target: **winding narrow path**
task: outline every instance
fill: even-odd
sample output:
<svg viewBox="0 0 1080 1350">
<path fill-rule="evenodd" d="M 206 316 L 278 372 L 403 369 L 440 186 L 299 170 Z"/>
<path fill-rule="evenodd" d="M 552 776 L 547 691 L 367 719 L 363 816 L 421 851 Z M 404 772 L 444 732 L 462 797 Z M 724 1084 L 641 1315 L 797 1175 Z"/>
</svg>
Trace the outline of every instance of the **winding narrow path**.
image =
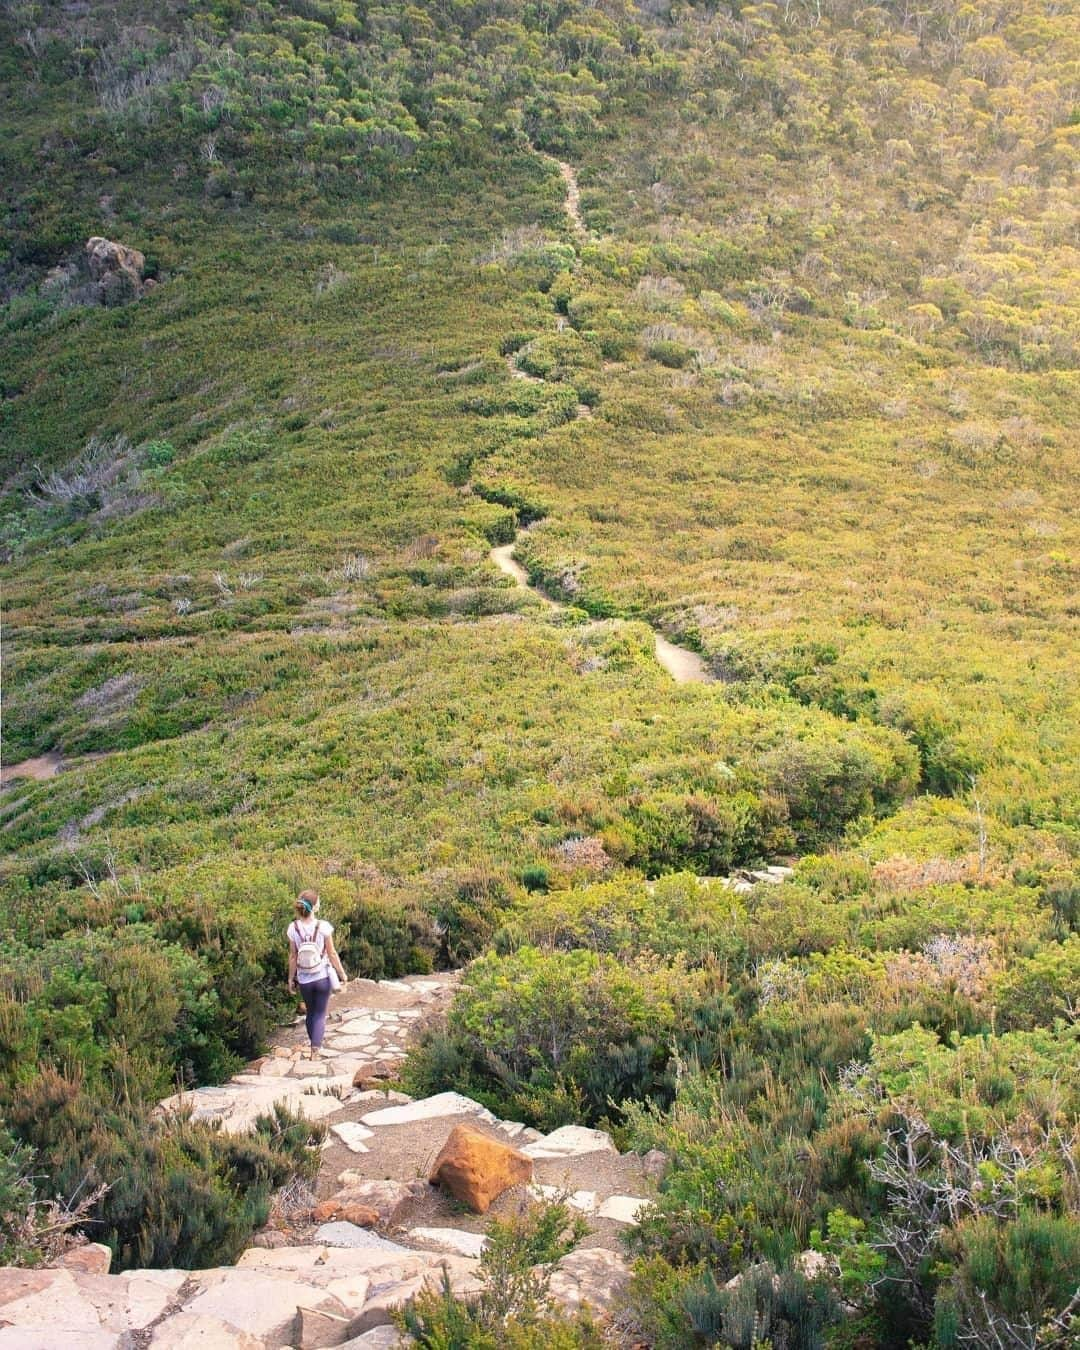
<svg viewBox="0 0 1080 1350">
<path fill-rule="evenodd" d="M 48 752 L 40 756 L 28 759 L 16 764 L 0 767 L 0 783 L 5 784 L 15 779 L 21 778 L 36 781 L 43 781 L 54 777 L 62 770 L 65 762 L 63 756 L 54 752 Z"/>
<path fill-rule="evenodd" d="M 571 165 L 562 161 L 556 161 L 566 187 L 565 209 L 573 230 L 583 235 L 587 234 L 587 229 L 580 208 L 580 190 L 575 171 Z"/>
<path fill-rule="evenodd" d="M 702 656 L 698 653 L 675 644 L 654 631 L 654 650 L 658 664 L 678 683 L 707 683 L 715 681 Z M 556 610 L 566 608 L 531 584 L 526 570 L 514 557 L 515 543 L 492 547 L 489 555 L 493 563 L 519 587 L 536 596 L 546 607 Z M 587 230 L 580 209 L 580 191 L 574 167 L 563 161 L 551 161 L 556 163 L 566 188 L 564 208 L 573 232 L 579 236 L 586 236 Z M 518 366 L 516 352 L 505 357 L 511 378 L 537 383 L 544 382 Z M 580 403 L 575 411 L 578 418 L 592 418 L 592 408 Z M 556 332 L 564 332 L 569 324 L 564 315 L 555 315 Z"/>
<path fill-rule="evenodd" d="M 677 683 L 712 683 L 714 679 L 700 654 L 672 643 L 660 634 L 654 631 L 654 649 L 657 662 Z M 493 547 L 489 555 L 493 563 L 506 575 L 513 579 L 517 586 L 535 596 L 548 608 L 558 610 L 567 608 L 530 583 L 526 570 L 514 557 L 515 543 Z"/>
<path fill-rule="evenodd" d="M 691 682 L 704 683 L 713 682 L 714 678 L 708 670 L 704 659 L 699 653 L 672 643 L 658 633 L 654 633 L 654 641 L 656 658 L 661 666 L 678 682 Z"/>
</svg>

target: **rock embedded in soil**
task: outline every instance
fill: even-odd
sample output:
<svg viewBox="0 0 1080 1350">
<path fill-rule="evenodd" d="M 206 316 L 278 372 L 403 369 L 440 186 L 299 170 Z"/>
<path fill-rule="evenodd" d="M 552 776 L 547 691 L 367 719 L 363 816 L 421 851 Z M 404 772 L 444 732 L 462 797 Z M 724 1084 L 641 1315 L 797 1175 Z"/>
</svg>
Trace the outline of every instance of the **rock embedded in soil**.
<svg viewBox="0 0 1080 1350">
<path fill-rule="evenodd" d="M 70 1249 L 61 1256 L 58 1263 L 64 1269 L 99 1275 L 108 1274 L 112 1260 L 112 1251 L 108 1246 L 98 1243 L 88 1243 Z"/>
<path fill-rule="evenodd" d="M 561 1127 L 551 1133 L 523 1146 L 522 1152 L 533 1159 L 570 1158 L 593 1152 L 617 1152 L 611 1137 L 603 1131 L 570 1125 Z"/>
<path fill-rule="evenodd" d="M 431 1097 L 416 1100 L 405 1105 L 390 1107 L 365 1114 L 361 1119 L 364 1124 L 373 1127 L 406 1124 L 416 1121 L 459 1115 L 474 1115 L 479 1119 L 493 1124 L 495 1116 L 478 1102 L 455 1092 L 444 1092 Z"/>
<path fill-rule="evenodd" d="M 395 1066 L 385 1059 L 378 1059 L 369 1063 L 362 1065 L 354 1072 L 353 1085 L 358 1088 L 365 1090 L 392 1079 L 395 1072 Z"/>
<path fill-rule="evenodd" d="M 323 1350 L 343 1344 L 349 1337 L 350 1318 L 339 1314 L 304 1307 L 300 1307 L 297 1312 L 297 1324 L 296 1344 L 299 1350 Z"/>
<path fill-rule="evenodd" d="M 598 1218 L 609 1219 L 622 1224 L 633 1225 L 639 1224 L 641 1212 L 649 1207 L 650 1202 L 642 1198 L 623 1195 L 613 1195 L 601 1203 L 596 1212 Z"/>
<path fill-rule="evenodd" d="M 342 1343 L 341 1350 L 397 1350 L 405 1344 L 400 1332 L 390 1324 L 373 1329 Z"/>
<path fill-rule="evenodd" d="M 438 1227 L 416 1227 L 409 1230 L 408 1237 L 429 1249 L 445 1251 L 472 1258 L 479 1258 L 487 1244 L 485 1235 L 457 1229 Z"/>
<path fill-rule="evenodd" d="M 331 1131 L 347 1147 L 354 1152 L 363 1153 L 369 1151 L 366 1141 L 373 1137 L 373 1131 L 357 1122 L 345 1121 L 331 1126 Z"/>
<path fill-rule="evenodd" d="M 572 1313 L 587 1304 L 599 1313 L 607 1313 L 613 1309 L 629 1280 L 629 1269 L 624 1257 L 606 1248 L 576 1249 L 560 1260 L 550 1278 L 549 1293 L 551 1298 Z"/>
<path fill-rule="evenodd" d="M 566 1204 L 584 1214 L 592 1214 L 596 1212 L 599 1203 L 597 1193 L 593 1191 L 579 1190 L 567 1194 L 565 1188 L 548 1184 L 534 1183 L 529 1188 L 529 1192 L 535 1199 L 550 1202 L 555 1202 L 565 1199 Z"/>
<path fill-rule="evenodd" d="M 270 1350 L 293 1344 L 298 1307 L 320 1304 L 344 1316 L 349 1311 L 339 1300 L 327 1291 L 315 1289 L 284 1272 L 237 1268 L 216 1268 L 194 1275 L 202 1291 L 185 1305 L 185 1311 L 216 1318 L 239 1330 L 260 1338 L 262 1344 Z"/>
<path fill-rule="evenodd" d="M 318 1203 L 311 1211 L 311 1221 L 318 1224 L 339 1220 L 364 1228 L 375 1227 L 380 1221 L 380 1214 L 375 1208 L 358 1202 L 354 1202 L 345 1197 L 338 1196 Z"/>
<path fill-rule="evenodd" d="M 358 1335 L 374 1328 L 392 1324 L 392 1313 L 427 1288 L 441 1289 L 444 1267 L 453 1293 L 461 1298 L 478 1293 L 482 1287 L 475 1275 L 455 1268 L 453 1262 L 464 1263 L 464 1259 L 447 1256 L 439 1266 L 430 1266 L 416 1274 L 379 1288 L 369 1299 L 361 1312 L 350 1325 L 350 1335 Z M 476 1262 L 467 1262 L 474 1269 Z"/>
<path fill-rule="evenodd" d="M 426 1192 L 427 1187 L 422 1181 L 406 1182 L 391 1180 L 369 1180 L 357 1172 L 347 1170 L 339 1175 L 338 1182 L 344 1189 L 331 1199 L 339 1203 L 368 1206 L 376 1211 L 380 1222 L 389 1226 L 395 1223 L 404 1208 Z"/>
<path fill-rule="evenodd" d="M 642 1169 L 645 1175 L 654 1180 L 659 1181 L 663 1176 L 667 1168 L 669 1160 L 668 1155 L 659 1149 L 652 1149 L 643 1155 L 641 1163 Z"/>
<path fill-rule="evenodd" d="M 248 1333 L 240 1331 L 218 1318 L 181 1312 L 171 1317 L 154 1329 L 150 1343 L 152 1350 L 263 1350 L 263 1341 Z"/>
<path fill-rule="evenodd" d="M 452 1131 L 436 1161 L 430 1175 L 430 1181 L 441 1186 L 476 1213 L 486 1213 L 494 1199 L 513 1186 L 530 1182 L 533 1174 L 533 1161 L 523 1153 L 466 1125 L 458 1125 Z"/>
</svg>

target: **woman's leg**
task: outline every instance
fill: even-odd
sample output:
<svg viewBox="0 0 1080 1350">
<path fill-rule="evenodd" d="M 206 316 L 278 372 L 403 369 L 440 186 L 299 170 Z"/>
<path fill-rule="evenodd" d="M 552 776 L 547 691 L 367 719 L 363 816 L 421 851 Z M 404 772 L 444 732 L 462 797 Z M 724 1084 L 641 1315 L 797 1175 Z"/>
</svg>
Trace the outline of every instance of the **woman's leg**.
<svg viewBox="0 0 1080 1350">
<path fill-rule="evenodd" d="M 310 1042 L 313 1049 L 321 1048 L 325 1030 L 326 1019 L 331 992 L 331 984 L 328 977 L 321 980 L 305 983 L 299 986 L 306 1011 L 305 1023 Z"/>
</svg>

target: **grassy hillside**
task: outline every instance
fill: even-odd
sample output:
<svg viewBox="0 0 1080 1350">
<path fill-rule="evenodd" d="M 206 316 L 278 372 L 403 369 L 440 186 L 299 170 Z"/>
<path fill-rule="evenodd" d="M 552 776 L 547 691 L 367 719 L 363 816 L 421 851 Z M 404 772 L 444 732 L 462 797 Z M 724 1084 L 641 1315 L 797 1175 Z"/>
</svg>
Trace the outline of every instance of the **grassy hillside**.
<svg viewBox="0 0 1080 1350">
<path fill-rule="evenodd" d="M 857 1324 L 754 1285 L 777 1345 L 960 1344 L 1004 1318 L 1023 1344 L 1066 1344 L 1077 1204 L 1075 1011 L 1080 992 L 1075 621 L 1078 373 L 1076 7 L 1068 4 L 654 6 L 148 3 L 6 4 L 1 17 L 0 431 L 6 552 L 3 764 L 58 751 L 68 763 L 57 777 L 4 789 L 2 1105 L 53 1190 L 115 1171 L 148 1104 L 177 1080 L 212 1080 L 258 1048 L 284 1003 L 281 934 L 294 890 L 317 884 L 356 974 L 392 974 L 481 956 L 446 1032 L 417 1057 L 416 1084 L 464 1087 L 537 1122 L 610 1116 L 628 1140 L 673 1154 L 661 1216 L 643 1231 L 636 1332 L 653 1345 L 744 1344 L 723 1279 L 760 1259 L 785 1267 L 811 1241 L 830 1253 Z M 100 1202 L 123 1259 L 185 1261 L 234 1249 L 258 1213 L 229 1210 L 239 1164 L 163 1133 L 143 1191 Z M 139 248 L 156 286 L 132 304 L 88 305 L 55 272 L 95 234 Z M 537 1051 L 532 1001 L 587 976 L 596 1004 L 570 1016 L 568 1062 Z M 803 854 L 794 882 L 739 899 L 687 877 Z M 202 1188 L 206 1232 L 173 1231 L 148 1200 L 173 1168 Z M 949 1216 L 897 1206 L 929 1191 L 950 1147 L 972 1167 L 971 1199 Z M 715 683 L 678 686 L 655 664 L 650 626 L 703 653 Z M 488 550 L 516 539 L 516 556 L 565 609 L 551 611 L 497 571 Z M 889 1169 L 903 1140 L 920 1160 L 905 1188 Z M 902 1221 L 926 1237 L 913 1251 L 892 1241 Z"/>
</svg>

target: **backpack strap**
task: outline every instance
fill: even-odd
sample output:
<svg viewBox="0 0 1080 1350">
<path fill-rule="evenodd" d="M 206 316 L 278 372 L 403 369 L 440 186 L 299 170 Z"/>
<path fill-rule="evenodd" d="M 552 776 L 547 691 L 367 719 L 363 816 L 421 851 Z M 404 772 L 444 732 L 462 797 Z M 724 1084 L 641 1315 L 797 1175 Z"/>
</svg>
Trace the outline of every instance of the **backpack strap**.
<svg viewBox="0 0 1080 1350">
<path fill-rule="evenodd" d="M 306 943 L 317 944 L 321 937 L 324 952 L 327 934 L 322 920 L 316 920 L 313 932 L 309 935 L 305 935 L 298 921 L 294 920 L 291 927 L 295 935 L 294 941 L 297 947 Z"/>
</svg>

